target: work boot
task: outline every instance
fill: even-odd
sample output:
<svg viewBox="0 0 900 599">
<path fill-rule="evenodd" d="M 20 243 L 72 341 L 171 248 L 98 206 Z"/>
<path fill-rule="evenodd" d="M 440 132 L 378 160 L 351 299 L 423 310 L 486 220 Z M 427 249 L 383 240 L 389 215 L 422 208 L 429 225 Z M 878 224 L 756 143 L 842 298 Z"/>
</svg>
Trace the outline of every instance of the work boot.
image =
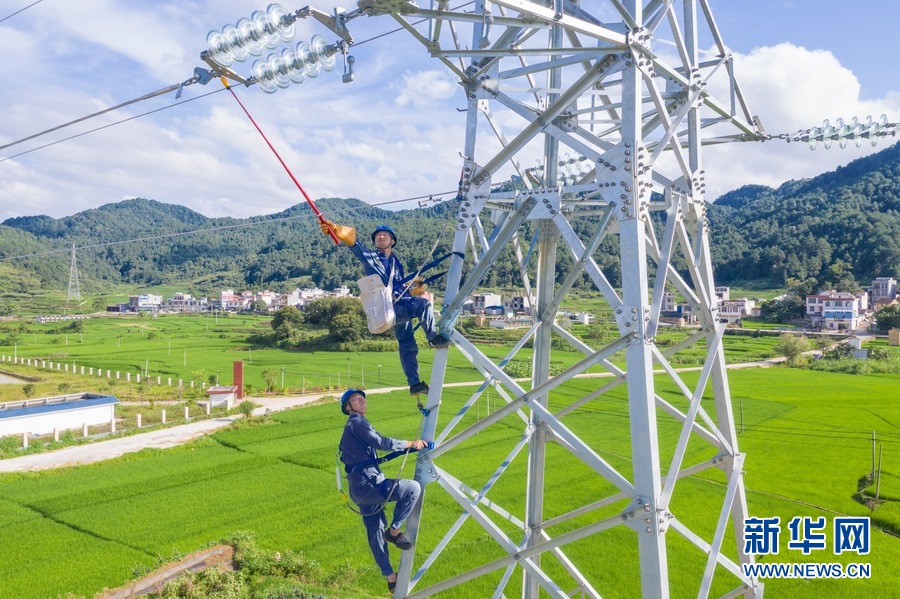
<svg viewBox="0 0 900 599">
<path fill-rule="evenodd" d="M 391 534 L 390 529 L 386 529 L 383 534 L 383 537 L 385 541 L 395 545 L 402 550 L 410 550 L 413 546 L 412 542 L 401 532 L 395 536 Z"/>
<path fill-rule="evenodd" d="M 451 343 L 450 339 L 442 334 L 439 334 L 429 340 L 429 345 L 432 347 L 437 349 L 449 347 Z"/>
<path fill-rule="evenodd" d="M 418 395 L 423 393 L 426 394 L 429 392 L 429 387 L 427 383 L 421 381 L 410 386 L 410 395 Z"/>
</svg>

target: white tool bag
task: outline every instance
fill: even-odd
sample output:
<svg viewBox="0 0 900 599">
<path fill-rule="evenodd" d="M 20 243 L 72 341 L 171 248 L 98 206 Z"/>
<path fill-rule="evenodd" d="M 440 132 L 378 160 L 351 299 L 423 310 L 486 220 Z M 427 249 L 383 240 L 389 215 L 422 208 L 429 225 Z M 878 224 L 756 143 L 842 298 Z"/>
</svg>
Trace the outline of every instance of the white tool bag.
<svg viewBox="0 0 900 599">
<path fill-rule="evenodd" d="M 396 318 L 392 298 L 392 288 L 384 285 L 381 278 L 377 273 L 358 280 L 362 300 L 367 320 L 368 329 L 373 334 L 385 333 L 393 328 Z"/>
</svg>

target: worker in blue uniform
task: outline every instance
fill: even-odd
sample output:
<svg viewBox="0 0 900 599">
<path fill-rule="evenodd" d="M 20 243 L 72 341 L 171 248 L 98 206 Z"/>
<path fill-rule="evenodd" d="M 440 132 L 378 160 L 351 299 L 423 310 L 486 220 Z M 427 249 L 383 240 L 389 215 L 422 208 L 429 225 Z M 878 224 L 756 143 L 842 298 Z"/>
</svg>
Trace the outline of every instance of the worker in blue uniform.
<svg viewBox="0 0 900 599">
<path fill-rule="evenodd" d="M 355 228 L 343 225 L 338 225 L 324 218 L 320 225 L 322 232 L 328 236 L 332 230 L 340 241 L 344 242 L 363 265 L 366 276 L 378 274 L 385 286 L 392 286 L 395 301 L 394 308 L 396 316 L 394 332 L 398 341 L 400 361 L 412 395 L 429 392 L 428 384 L 420 380 L 418 369 L 418 346 L 414 337 L 413 318 L 419 321 L 431 346 L 437 348 L 449 347 L 450 339 L 436 331 L 432 302 L 421 296 L 427 288 L 416 280 L 408 289 L 404 286 L 405 275 L 403 266 L 393 250 L 397 242 L 396 233 L 388 225 L 380 225 L 373 232 L 371 237 L 375 250 L 368 249 L 358 240 Z M 389 282 L 390 272 L 394 277 Z"/>
<path fill-rule="evenodd" d="M 394 591 L 397 575 L 391 564 L 387 544 L 391 543 L 402 550 L 412 549 L 413 544 L 401 530 L 420 495 L 421 487 L 416 480 L 386 478 L 378 466 L 377 450 L 388 451 L 417 450 L 427 447 L 427 442 L 423 440 L 399 440 L 380 435 L 366 418 L 367 402 L 365 391 L 349 389 L 341 396 L 341 410 L 349 417 L 344 427 L 339 447 L 341 459 L 346 469 L 350 497 L 359 507 L 366 530 L 368 542 L 376 563 L 387 580 L 389 590 Z M 387 526 L 387 519 L 384 508 L 387 502 L 396 502 L 390 527 Z"/>
</svg>

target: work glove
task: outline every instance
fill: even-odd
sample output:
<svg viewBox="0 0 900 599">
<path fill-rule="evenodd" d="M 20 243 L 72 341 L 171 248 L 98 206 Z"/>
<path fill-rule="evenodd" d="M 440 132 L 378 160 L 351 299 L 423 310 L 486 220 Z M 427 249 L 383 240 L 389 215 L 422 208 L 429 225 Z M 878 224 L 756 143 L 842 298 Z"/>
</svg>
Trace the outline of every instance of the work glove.
<svg viewBox="0 0 900 599">
<path fill-rule="evenodd" d="M 426 293 L 428 289 L 428 285 L 423 282 L 423 278 L 419 277 L 413 278 L 413 280 L 409 290 L 410 295 L 415 296 L 420 296 Z"/>
<path fill-rule="evenodd" d="M 319 223 L 321 231 L 326 235 L 330 235 L 330 231 L 334 232 L 336 237 L 349 246 L 356 244 L 356 231 L 353 227 L 342 225 L 338 225 L 324 218 Z"/>
</svg>

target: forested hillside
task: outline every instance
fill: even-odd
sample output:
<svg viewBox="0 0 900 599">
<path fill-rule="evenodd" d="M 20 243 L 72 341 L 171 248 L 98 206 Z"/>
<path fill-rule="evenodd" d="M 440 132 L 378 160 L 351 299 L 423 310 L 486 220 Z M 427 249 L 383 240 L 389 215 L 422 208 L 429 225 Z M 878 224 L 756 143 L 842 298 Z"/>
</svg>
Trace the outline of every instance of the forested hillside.
<svg viewBox="0 0 900 599">
<path fill-rule="evenodd" d="M 43 216 L 25 216 L 6 220 L 0 227 L 0 258 L 26 257 L 0 261 L 0 286 L 7 292 L 23 293 L 39 288 L 65 290 L 68 283 L 71 245 L 76 244 L 82 291 L 99 294 L 111 285 L 123 283 L 137 287 L 176 283 L 191 292 L 209 294 L 225 287 L 282 290 L 308 285 L 330 288 L 359 279 L 361 268 L 349 252 L 321 234 L 311 209 L 304 202 L 277 214 L 243 219 L 205 217 L 187 208 L 146 199 L 134 199 L 106 205 L 60 219 Z M 866 284 L 875 276 L 900 276 L 900 148 L 900 144 L 809 180 L 789 181 L 777 189 L 751 185 L 727 193 L 709 207 L 712 253 L 719 283 L 784 286 L 788 279 L 806 282 L 807 286 L 852 286 L 855 281 Z M 399 252 L 410 268 L 422 264 L 447 222 L 436 256 L 448 251 L 457 207 L 453 200 L 429 207 L 395 212 L 371 206 L 357 199 L 327 198 L 316 203 L 331 220 L 356 226 L 364 241 L 377 224 L 388 223 L 400 234 Z M 491 271 L 488 286 L 516 286 L 517 269 L 508 254 Z M 615 265 L 618 253 L 613 235 L 600 248 L 595 256 L 604 268 Z M 567 269 L 568 253 L 559 252 L 561 277 Z M 574 222 L 576 230 L 589 230 L 591 222 Z M 608 270 L 612 284 L 619 284 L 614 269 Z M 530 226 L 523 233 L 526 245 L 531 239 Z"/>
<path fill-rule="evenodd" d="M 867 284 L 876 276 L 900 276 L 900 143 L 890 148 L 809 180 L 789 181 L 776 189 L 760 186 L 747 186 L 724 195 L 710 207 L 713 260 L 716 266 L 717 279 L 725 283 L 744 281 L 767 281 L 776 286 L 783 285 L 788 278 L 800 280 L 814 279 L 821 285 L 836 284 L 849 273 L 857 281 Z"/>
<path fill-rule="evenodd" d="M 40 254 L 1 263 L 0 277 L 10 281 L 14 275 L 22 281 L 17 287 L 37 283 L 38 287 L 66 287 L 69 278 L 70 246 L 75 243 L 82 289 L 100 290 L 108 283 L 127 283 L 141 286 L 178 283 L 196 291 L 217 292 L 221 287 L 287 289 L 300 284 L 331 288 L 360 277 L 361 269 L 348 250 L 336 247 L 320 230 L 311 210 L 304 202 L 280 213 L 247 219 L 209 218 L 180 206 L 164 204 L 150 199 L 134 199 L 107 205 L 58 220 L 41 215 L 9 219 L 0 226 L 0 257 Z M 322 199 L 316 203 L 331 220 L 357 226 L 364 237 L 381 222 L 388 222 L 402 234 L 403 259 L 413 262 L 424 259 L 439 235 L 450 205 L 396 212 L 379 209 L 354 199 Z M 41 254 L 54 248 L 58 253 Z"/>
</svg>

